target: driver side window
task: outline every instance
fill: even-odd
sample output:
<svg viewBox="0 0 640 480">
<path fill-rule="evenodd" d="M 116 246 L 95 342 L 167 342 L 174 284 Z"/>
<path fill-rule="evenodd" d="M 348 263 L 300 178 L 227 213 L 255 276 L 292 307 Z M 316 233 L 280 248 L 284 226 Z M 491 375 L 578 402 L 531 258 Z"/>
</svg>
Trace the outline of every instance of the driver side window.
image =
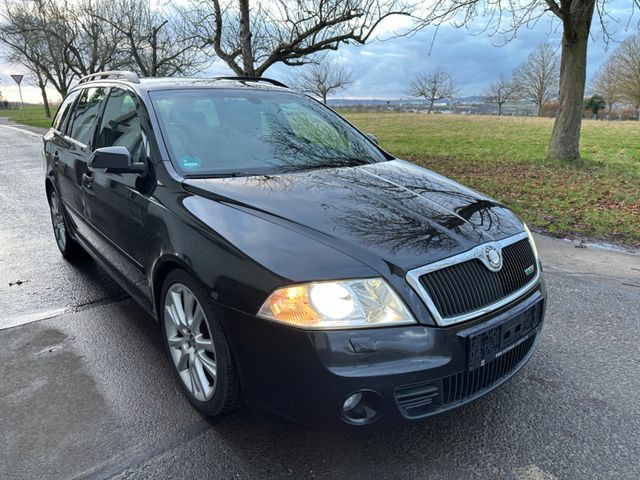
<svg viewBox="0 0 640 480">
<path fill-rule="evenodd" d="M 111 90 L 106 103 L 96 142 L 96 148 L 112 146 L 124 146 L 129 150 L 133 162 L 142 162 L 143 152 L 146 147 L 146 140 L 142 130 L 137 109 L 137 101 L 134 94 L 123 89 L 114 87 Z"/>
</svg>

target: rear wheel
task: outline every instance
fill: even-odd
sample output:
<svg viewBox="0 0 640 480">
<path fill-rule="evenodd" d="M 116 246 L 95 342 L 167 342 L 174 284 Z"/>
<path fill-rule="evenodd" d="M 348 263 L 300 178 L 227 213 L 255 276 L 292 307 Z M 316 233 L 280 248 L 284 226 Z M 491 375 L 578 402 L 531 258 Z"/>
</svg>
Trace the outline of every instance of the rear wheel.
<svg viewBox="0 0 640 480">
<path fill-rule="evenodd" d="M 64 258 L 69 259 L 75 258 L 83 253 L 82 248 L 70 235 L 62 204 L 56 191 L 52 189 L 49 195 L 49 201 L 50 211 L 53 229 L 57 245 Z"/>
<path fill-rule="evenodd" d="M 210 299 L 205 286 L 182 270 L 175 270 L 168 275 L 163 288 L 161 318 L 166 350 L 182 389 L 186 396 L 195 407 L 207 416 L 214 416 L 233 409 L 241 404 L 239 382 L 226 337 L 215 314 L 212 300 Z"/>
</svg>

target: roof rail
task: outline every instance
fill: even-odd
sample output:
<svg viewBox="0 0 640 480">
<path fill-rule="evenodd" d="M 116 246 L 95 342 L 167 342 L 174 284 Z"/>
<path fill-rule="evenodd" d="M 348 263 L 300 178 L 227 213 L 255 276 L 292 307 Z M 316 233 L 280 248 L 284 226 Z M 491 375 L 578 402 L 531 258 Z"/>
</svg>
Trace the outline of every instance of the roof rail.
<svg viewBox="0 0 640 480">
<path fill-rule="evenodd" d="M 285 88 L 290 88 L 287 85 L 277 80 L 265 77 L 245 76 L 222 76 L 220 77 L 214 77 L 214 80 L 230 80 L 243 81 L 258 82 L 262 82 L 269 83 L 273 85 Z"/>
<path fill-rule="evenodd" d="M 109 78 L 110 77 L 123 78 L 133 83 L 140 83 L 140 79 L 136 73 L 129 71 L 106 71 L 102 72 L 98 72 L 94 73 L 84 76 L 80 79 L 78 83 L 81 84 L 92 80 Z"/>
</svg>

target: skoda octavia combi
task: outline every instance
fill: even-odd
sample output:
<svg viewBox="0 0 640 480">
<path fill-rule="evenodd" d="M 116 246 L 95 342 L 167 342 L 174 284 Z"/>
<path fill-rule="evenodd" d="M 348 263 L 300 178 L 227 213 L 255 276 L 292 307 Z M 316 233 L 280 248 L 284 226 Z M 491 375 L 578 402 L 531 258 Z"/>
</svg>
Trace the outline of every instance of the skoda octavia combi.
<svg viewBox="0 0 640 480">
<path fill-rule="evenodd" d="M 546 295 L 534 241 L 524 223 L 506 206 L 429 170 L 393 157 L 330 108 L 273 80 L 253 78 L 175 79 L 141 79 L 131 72 L 98 73 L 81 79 L 62 103 L 44 140 L 45 183 L 56 242 L 63 256 L 70 258 L 86 250 L 159 322 L 169 362 L 186 397 L 204 415 L 217 415 L 246 402 L 287 420 L 323 428 L 364 427 L 424 418 L 469 403 L 509 379 L 529 360 L 537 346 L 543 322 Z"/>
</svg>

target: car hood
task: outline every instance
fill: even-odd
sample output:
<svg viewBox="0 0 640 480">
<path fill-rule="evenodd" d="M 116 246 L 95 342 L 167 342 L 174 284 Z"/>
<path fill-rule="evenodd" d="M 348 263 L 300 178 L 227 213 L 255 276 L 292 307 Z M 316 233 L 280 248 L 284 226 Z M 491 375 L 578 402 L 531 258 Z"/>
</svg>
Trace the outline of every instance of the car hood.
<svg viewBox="0 0 640 480">
<path fill-rule="evenodd" d="M 187 191 L 236 206 L 303 232 L 370 265 L 383 262 L 393 269 L 409 270 L 468 250 L 481 243 L 504 238 L 522 232 L 523 224 L 510 210 L 493 200 L 431 171 L 401 160 L 394 160 L 364 166 L 317 170 L 273 176 L 261 176 L 228 178 L 186 179 L 182 184 Z"/>
</svg>

